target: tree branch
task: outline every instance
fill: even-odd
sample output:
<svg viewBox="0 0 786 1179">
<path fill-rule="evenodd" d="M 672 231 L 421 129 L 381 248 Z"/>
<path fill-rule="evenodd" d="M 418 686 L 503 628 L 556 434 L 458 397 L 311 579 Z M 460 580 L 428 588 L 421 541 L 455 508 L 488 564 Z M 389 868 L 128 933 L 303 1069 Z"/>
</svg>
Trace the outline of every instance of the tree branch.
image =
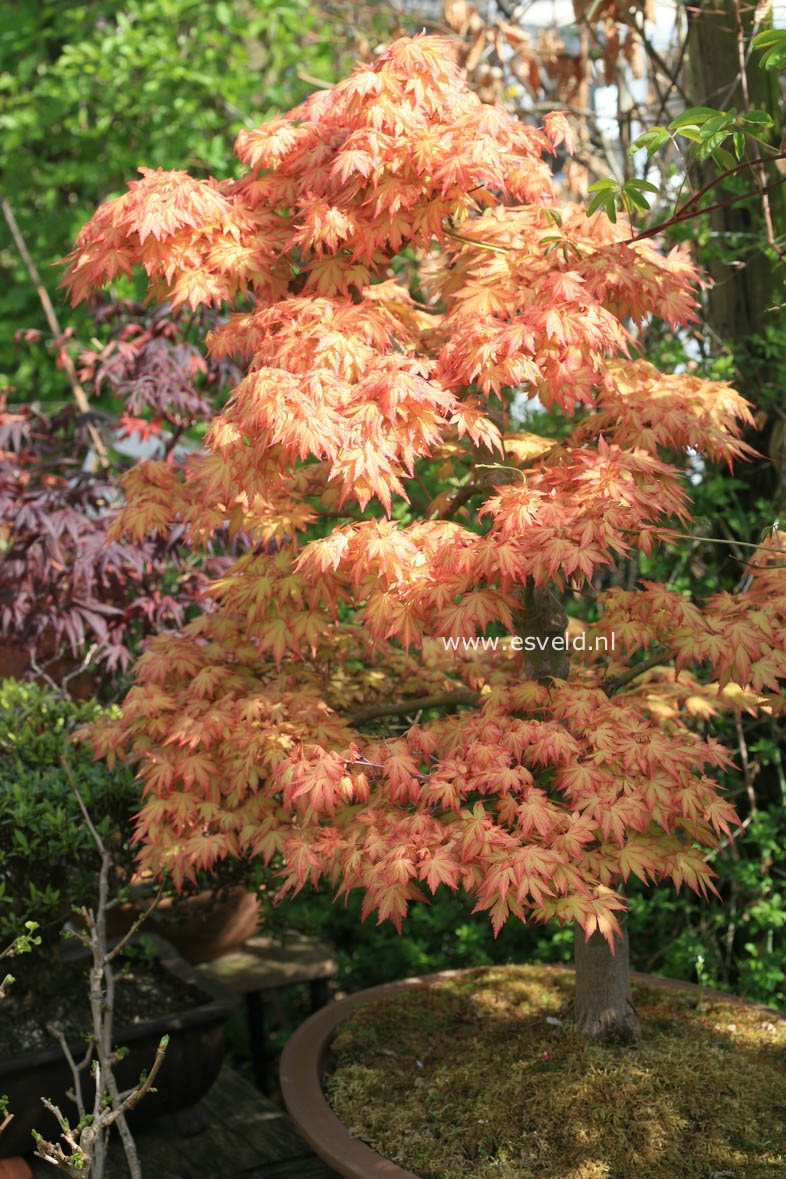
<svg viewBox="0 0 786 1179">
<path fill-rule="evenodd" d="M 668 655 L 667 651 L 661 650 L 639 663 L 627 669 L 618 675 L 604 680 L 601 684 L 602 689 L 609 695 L 639 676 L 654 667 L 663 664 Z"/>
<path fill-rule="evenodd" d="M 349 714 L 349 719 L 357 725 L 385 716 L 404 715 L 430 708 L 450 707 L 459 705 L 476 706 L 481 700 L 480 694 L 467 688 L 461 688 L 456 691 L 379 704 Z"/>
<path fill-rule="evenodd" d="M 85 1108 L 82 1094 L 80 1072 L 88 1061 L 91 1054 L 91 1048 L 80 1067 L 76 1064 L 63 1031 L 55 1025 L 47 1025 L 47 1030 L 58 1042 L 70 1068 L 74 1083 L 74 1099 L 77 1106 L 80 1121 L 85 1112 Z"/>
<path fill-rule="evenodd" d="M 757 161 L 746 160 L 721 172 L 689 198 L 685 203 L 676 213 L 681 214 L 701 199 L 702 196 L 715 187 L 728 177 L 746 169 L 753 168 L 763 163 L 760 157 Z M 786 151 L 780 151 L 769 157 L 766 161 L 786 158 Z"/>
<path fill-rule="evenodd" d="M 669 219 L 651 228 L 614 244 L 627 245 L 654 236 L 673 225 L 687 221 L 704 214 L 728 207 L 745 200 L 749 200 L 771 191 L 786 182 L 786 176 L 783 176 L 767 185 L 761 190 L 752 191 L 700 209 L 694 209 L 689 212 L 676 214 Z"/>
<path fill-rule="evenodd" d="M 153 899 L 147 907 L 134 922 L 128 931 L 114 947 L 106 954 L 105 961 L 110 962 L 121 953 L 139 928 L 156 907 L 161 899 L 166 886 L 165 882 L 162 881 Z"/>
</svg>

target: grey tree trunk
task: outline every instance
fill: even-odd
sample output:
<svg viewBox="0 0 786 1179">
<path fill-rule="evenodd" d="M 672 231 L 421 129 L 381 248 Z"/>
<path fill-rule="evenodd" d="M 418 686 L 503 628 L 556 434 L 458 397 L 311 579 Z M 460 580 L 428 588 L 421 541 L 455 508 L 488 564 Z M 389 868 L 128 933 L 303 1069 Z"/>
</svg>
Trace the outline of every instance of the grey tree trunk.
<svg viewBox="0 0 786 1179">
<path fill-rule="evenodd" d="M 575 979 L 574 1020 L 577 1030 L 590 1041 L 635 1040 L 640 1038 L 640 1024 L 633 1005 L 629 963 L 629 948 L 627 928 L 622 924 L 622 938 L 616 937 L 614 956 L 604 936 L 596 932 L 586 942 L 584 931 L 576 926 L 574 946 Z"/>
<path fill-rule="evenodd" d="M 760 411 L 755 429 L 746 430 L 745 440 L 772 462 L 753 460 L 735 465 L 735 476 L 748 486 L 735 493 L 745 509 L 754 510 L 759 499 L 774 500 L 773 516 L 786 504 L 786 433 L 777 409 L 781 385 L 780 356 L 761 342 L 766 327 L 782 329 L 785 317 L 775 309 L 781 302 L 786 267 L 782 256 L 767 247 L 767 229 L 762 198 L 716 209 L 710 216 L 716 244 L 706 264 L 714 284 L 705 296 L 708 321 L 717 339 L 734 348 L 737 369 L 736 386 Z M 743 84 L 740 74 L 738 37 L 747 47 L 758 23 L 755 3 L 738 4 L 735 0 L 696 0 L 686 8 L 689 20 L 688 51 L 689 68 L 684 75 L 695 105 L 736 107 L 740 111 L 755 109 L 766 111 L 774 119 L 774 130 L 763 134 L 776 148 L 782 128 L 780 85 L 777 72 L 761 69 L 758 54 L 749 55 Z M 767 194 L 768 214 L 775 239 L 781 241 L 786 233 L 786 183 Z M 696 178 L 699 184 L 709 183 L 719 170 L 710 159 L 698 168 Z M 753 170 L 744 174 L 744 185 L 755 193 L 763 177 Z M 729 199 L 731 190 L 723 187 L 712 192 L 711 201 Z M 765 168 L 767 184 L 782 179 L 775 167 Z M 760 28 L 772 27 L 772 17 L 765 13 Z"/>
</svg>

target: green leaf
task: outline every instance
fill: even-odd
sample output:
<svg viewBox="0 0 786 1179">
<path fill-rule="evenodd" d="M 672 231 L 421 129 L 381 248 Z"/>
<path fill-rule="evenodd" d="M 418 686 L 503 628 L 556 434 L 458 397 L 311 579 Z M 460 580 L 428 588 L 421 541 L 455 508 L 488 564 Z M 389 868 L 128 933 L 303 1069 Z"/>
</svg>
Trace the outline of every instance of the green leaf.
<svg viewBox="0 0 786 1179">
<path fill-rule="evenodd" d="M 588 187 L 588 192 L 599 192 L 605 190 L 617 189 L 617 184 L 611 177 L 603 177 Z"/>
<path fill-rule="evenodd" d="M 701 125 L 709 119 L 719 115 L 724 116 L 724 112 L 720 112 L 715 109 L 706 107 L 694 107 L 688 109 L 675 118 L 668 126 L 668 129 L 672 131 L 680 130 L 685 125 Z"/>
<path fill-rule="evenodd" d="M 587 208 L 587 215 L 589 216 L 596 212 L 598 209 L 603 208 L 609 218 L 612 222 L 616 222 L 616 216 L 615 193 L 612 189 L 606 188 L 596 193 Z"/>
<path fill-rule="evenodd" d="M 719 148 L 712 152 L 712 157 L 715 162 L 721 166 L 724 170 L 734 168 L 736 164 L 735 159 L 729 151 L 723 148 Z"/>
<path fill-rule="evenodd" d="M 786 61 L 786 43 L 775 47 L 763 56 L 760 64 L 766 70 L 779 69 Z"/>
<path fill-rule="evenodd" d="M 669 138 L 669 132 L 664 128 L 660 127 L 656 127 L 640 135 L 629 147 L 629 152 L 632 153 L 642 148 L 646 148 L 649 159 Z"/>
<path fill-rule="evenodd" d="M 656 194 L 660 192 L 660 188 L 656 185 L 646 180 L 647 179 L 634 178 L 627 182 L 629 186 L 633 187 L 639 190 L 649 191 Z"/>
<path fill-rule="evenodd" d="M 634 184 L 629 182 L 624 187 L 622 191 L 624 196 L 631 205 L 642 211 L 649 211 L 651 205 Z"/>
<path fill-rule="evenodd" d="M 765 48 L 782 42 L 786 42 L 786 30 L 776 29 L 769 28 L 759 33 L 754 37 L 752 43 L 753 47 L 758 49 Z"/>
<path fill-rule="evenodd" d="M 760 110 L 752 110 L 743 115 L 743 122 L 748 123 L 757 124 L 764 127 L 768 127 L 773 125 L 773 119 L 766 111 Z"/>
<path fill-rule="evenodd" d="M 722 130 L 730 129 L 734 122 L 734 118 L 727 114 L 723 114 L 709 119 L 702 125 L 701 130 L 702 140 L 706 140 Z"/>
<path fill-rule="evenodd" d="M 726 131 L 721 131 L 705 140 L 699 144 L 696 150 L 696 158 L 699 160 L 704 160 L 714 155 L 728 137 Z M 732 158 L 732 167 L 734 162 Z M 730 165 L 721 165 L 725 167 Z"/>
<path fill-rule="evenodd" d="M 745 137 L 743 133 L 738 131 L 733 134 L 733 141 L 735 154 L 738 161 L 740 161 L 744 153 L 745 145 Z"/>
<path fill-rule="evenodd" d="M 677 133 L 681 136 L 698 143 L 702 142 L 702 137 L 699 127 L 696 125 L 687 125 L 680 128 Z"/>
</svg>

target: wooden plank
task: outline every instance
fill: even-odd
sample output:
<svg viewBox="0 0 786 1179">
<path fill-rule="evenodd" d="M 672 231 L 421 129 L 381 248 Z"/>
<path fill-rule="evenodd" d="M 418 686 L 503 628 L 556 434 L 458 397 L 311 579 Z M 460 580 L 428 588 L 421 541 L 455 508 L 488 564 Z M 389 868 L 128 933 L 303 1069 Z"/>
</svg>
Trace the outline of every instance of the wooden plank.
<svg viewBox="0 0 786 1179">
<path fill-rule="evenodd" d="M 249 939 L 240 949 L 213 961 L 202 964 L 196 968 L 216 978 L 239 993 L 265 990 L 334 977 L 338 969 L 333 952 L 329 946 L 315 938 L 293 933 L 283 944 L 270 936 L 258 935 Z"/>
<path fill-rule="evenodd" d="M 316 1156 L 312 1155 L 307 1157 L 293 1159 L 283 1163 L 279 1163 L 247 1173 L 242 1179 L 339 1179 L 338 1175 Z"/>
</svg>

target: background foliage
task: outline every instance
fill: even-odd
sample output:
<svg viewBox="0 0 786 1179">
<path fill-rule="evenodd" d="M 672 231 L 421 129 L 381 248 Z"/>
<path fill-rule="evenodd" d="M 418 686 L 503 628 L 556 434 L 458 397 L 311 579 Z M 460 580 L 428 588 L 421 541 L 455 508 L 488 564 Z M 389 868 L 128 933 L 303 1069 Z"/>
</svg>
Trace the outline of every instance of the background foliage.
<svg viewBox="0 0 786 1179">
<path fill-rule="evenodd" d="M 189 169 L 193 175 L 230 174 L 238 163 L 233 153 L 234 136 L 242 126 L 252 127 L 273 111 L 299 102 L 314 87 L 300 76 L 305 71 L 330 79 L 338 65 L 327 29 L 307 0 L 245 0 L 207 4 L 200 0 L 94 0 L 89 4 L 55 0 L 27 0 L 0 3 L 0 184 L 57 307 L 62 299 L 53 293 L 60 276 L 53 264 L 70 249 L 74 236 L 99 203 L 122 190 L 139 166 Z M 6 224 L 0 220 L 0 385 L 13 384 L 23 399 L 67 396 L 66 378 L 52 363 L 44 340 L 30 349 L 13 346 L 17 328 L 47 328 L 36 294 L 12 244 Z M 85 316 L 70 312 L 69 321 L 79 334 Z"/>
</svg>

